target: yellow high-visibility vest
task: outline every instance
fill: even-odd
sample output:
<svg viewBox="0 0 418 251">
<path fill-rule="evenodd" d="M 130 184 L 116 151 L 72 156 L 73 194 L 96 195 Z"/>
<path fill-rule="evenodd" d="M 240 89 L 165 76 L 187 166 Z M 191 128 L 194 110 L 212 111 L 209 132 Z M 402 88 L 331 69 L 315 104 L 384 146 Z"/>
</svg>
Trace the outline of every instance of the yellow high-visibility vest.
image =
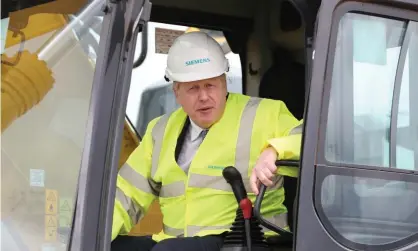
<svg viewBox="0 0 418 251">
<path fill-rule="evenodd" d="M 240 172 L 250 199 L 254 204 L 255 196 L 250 190 L 249 179 L 252 170 L 261 152 L 270 145 L 276 148 L 281 158 L 298 158 L 301 144 L 300 122 L 291 114 L 283 102 L 274 100 L 255 98 L 239 94 L 230 93 L 223 116 L 217 123 L 213 125 L 196 153 L 187 174 L 175 162 L 175 151 L 178 138 L 183 128 L 187 115 L 182 108 L 151 121 L 142 142 L 129 158 L 127 162 L 121 169 L 118 176 L 112 234 L 112 240 L 119 234 L 127 234 L 146 212 L 154 199 L 159 198 L 163 219 L 163 230 L 158 234 L 153 236 L 154 240 L 159 241 L 168 238 L 198 236 L 217 234 L 228 231 L 235 218 L 238 205 L 231 188 L 222 175 L 223 167 L 234 166 Z M 282 227 L 287 228 L 287 210 L 284 205 L 283 175 L 298 175 L 292 169 L 280 168 L 273 185 L 267 189 L 262 207 L 262 215 L 271 222 Z M 272 234 L 265 230 L 265 234 Z"/>
</svg>

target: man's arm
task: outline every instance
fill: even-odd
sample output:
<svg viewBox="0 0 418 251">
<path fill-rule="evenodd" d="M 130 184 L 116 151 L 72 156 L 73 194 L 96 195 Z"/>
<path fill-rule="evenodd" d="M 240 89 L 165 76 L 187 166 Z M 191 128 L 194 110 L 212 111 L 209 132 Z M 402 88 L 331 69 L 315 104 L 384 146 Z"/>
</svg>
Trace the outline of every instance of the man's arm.
<svg viewBox="0 0 418 251">
<path fill-rule="evenodd" d="M 269 147 L 272 147 L 277 153 L 277 159 L 296 160 L 300 160 L 300 155 L 302 139 L 303 120 L 297 120 L 291 113 L 288 109 L 286 105 L 282 102 L 279 114 L 278 124 L 278 128 L 276 133 L 275 138 L 268 140 Z M 288 167 L 284 166 L 279 168 L 277 174 L 285 176 L 298 177 L 298 173 L 299 169 L 294 167 Z"/>
<path fill-rule="evenodd" d="M 268 140 L 269 147 L 272 147 L 277 153 L 277 159 L 298 160 L 300 157 L 302 134 L 303 120 L 297 120 L 288 109 L 284 102 L 279 102 L 281 103 L 278 116 L 277 130 L 274 138 Z M 298 177 L 298 169 L 291 167 L 282 167 L 278 170 L 277 174 L 294 177 Z"/>
<path fill-rule="evenodd" d="M 152 203 L 158 196 L 160 187 L 158 183 L 154 182 L 151 176 L 152 150 L 153 149 L 152 130 L 158 118 L 150 122 L 141 143 L 130 156 L 125 164 L 120 168 L 117 180 L 117 185 L 114 211 L 113 215 L 112 240 L 114 240 L 119 234 L 124 235 L 128 234 L 132 228 L 145 214 Z"/>
<path fill-rule="evenodd" d="M 279 109 L 277 127 L 275 133 L 275 137 L 267 141 L 266 145 L 255 165 L 250 178 L 250 184 L 254 193 L 258 195 L 258 190 L 260 182 L 267 186 L 274 184 L 271 179 L 276 174 L 284 176 L 298 177 L 298 168 L 292 167 L 280 167 L 278 171 L 275 162 L 278 159 L 291 159 L 296 160 L 300 158 L 301 143 L 302 137 L 302 130 L 303 120 L 299 121 L 294 117 L 283 102 L 278 101 L 280 106 Z"/>
</svg>

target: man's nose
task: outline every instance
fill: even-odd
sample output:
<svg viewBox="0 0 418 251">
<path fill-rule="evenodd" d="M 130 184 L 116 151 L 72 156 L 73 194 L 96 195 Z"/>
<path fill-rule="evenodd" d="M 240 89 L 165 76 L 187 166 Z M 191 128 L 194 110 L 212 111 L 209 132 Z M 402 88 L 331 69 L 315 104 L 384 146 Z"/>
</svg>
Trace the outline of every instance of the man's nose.
<svg viewBox="0 0 418 251">
<path fill-rule="evenodd" d="M 204 101 L 208 99 L 208 94 L 206 89 L 205 88 L 201 88 L 199 91 L 199 100 Z"/>
</svg>

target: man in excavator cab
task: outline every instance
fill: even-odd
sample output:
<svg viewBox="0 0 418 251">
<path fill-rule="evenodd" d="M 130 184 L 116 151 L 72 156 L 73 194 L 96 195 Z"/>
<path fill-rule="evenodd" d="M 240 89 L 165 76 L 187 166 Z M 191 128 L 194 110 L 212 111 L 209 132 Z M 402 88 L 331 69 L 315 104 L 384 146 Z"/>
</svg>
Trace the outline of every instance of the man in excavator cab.
<svg viewBox="0 0 418 251">
<path fill-rule="evenodd" d="M 246 191 L 253 203 L 261 183 L 268 186 L 261 213 L 270 222 L 283 228 L 287 228 L 287 210 L 283 203 L 284 199 L 283 176 L 292 176 L 297 175 L 284 168 L 278 168 L 277 176 L 275 163 L 278 158 L 297 159 L 299 155 L 301 136 L 299 128 L 302 123 L 294 117 L 282 101 L 257 98 L 228 92 L 226 86 L 226 75 L 229 65 L 221 47 L 213 38 L 202 32 L 189 32 L 177 38 L 169 50 L 165 74 L 166 81 L 173 81 L 173 89 L 177 102 L 182 106 L 173 112 L 156 118 L 150 122 L 140 145 L 134 151 L 118 173 L 112 232 L 112 250 L 220 250 L 226 234 L 230 229 L 236 215 L 237 204 L 230 186 L 223 176 L 224 167 L 233 166 L 241 174 Z M 159 200 L 163 217 L 163 231 L 152 236 L 126 236 L 146 213 L 152 202 L 157 199 Z M 266 235 L 274 235 L 274 232 L 266 231 Z"/>
<path fill-rule="evenodd" d="M 299 251 L 324 250 L 417 250 L 418 244 L 418 111 L 418 2 L 414 0 L 362 1 L 329 0 L 229 1 L 180 1 L 154 0 L 150 1 L 70 0 L 15 0 L 2 2 L 2 34 L 1 151 L 1 249 L 25 251 L 108 250 L 123 242 L 127 250 L 166 249 L 212 249 L 226 251 L 294 250 Z M 133 67 L 146 52 L 159 51 L 147 59 L 165 58 L 177 28 L 146 34 L 144 27 L 149 22 L 170 25 L 194 26 L 222 31 L 233 53 L 239 58 L 242 92 L 248 95 L 280 100 L 258 99 L 221 90 L 224 70 L 213 77 L 205 75 L 214 61 L 211 54 L 187 59 L 197 48 L 191 48 L 176 58 L 187 61 L 168 66 L 167 78 L 174 82 L 177 97 L 184 107 L 152 121 L 146 135 L 136 133 L 136 140 L 126 123 L 122 134 L 123 120 L 128 117 L 127 103 L 131 103 L 131 113 L 137 113 L 138 99 L 129 100 L 128 96 L 139 96 L 150 75 L 163 77 L 165 64 L 149 59 L 140 69 Z M 152 237 L 126 237 L 130 228 L 146 213 L 154 217 L 150 204 L 162 206 L 164 227 L 161 233 L 138 225 L 128 235 L 156 235 Z M 277 174 L 268 190 L 261 184 L 256 200 L 250 183 L 266 165 L 270 167 L 277 152 Z M 260 239 L 256 232 L 263 229 L 252 222 L 255 217 L 269 230 L 282 226 L 278 236 Z M 243 178 L 245 198 L 238 201 L 237 190 L 229 176 L 234 170 Z M 183 77 L 196 73 L 197 99 L 184 99 L 190 94 L 186 87 L 193 84 Z M 299 176 L 295 180 L 287 167 L 292 156 L 299 161 Z M 219 120 L 212 124 L 204 141 L 198 133 L 206 122 L 218 116 Z M 288 108 L 297 119 L 304 117 L 303 140 L 298 139 L 298 122 L 286 112 Z M 140 31 L 143 41 L 161 41 L 163 45 L 158 50 L 138 42 Z M 248 211 L 241 208 L 254 203 L 254 217 L 250 216 L 251 231 L 247 231 Z M 290 232 L 289 247 L 280 242 L 287 224 Z M 201 143 L 193 160 L 187 160 L 189 146 L 195 147 Z M 196 111 L 200 108 L 202 98 L 215 109 Z M 160 218 L 148 221 L 146 216 L 140 222 L 160 226 Z M 118 162 L 122 166 L 117 191 L 115 186 Z M 175 74 L 181 66 L 191 70 L 180 76 Z M 277 54 L 277 60 L 271 56 L 277 47 L 287 52 Z M 262 200 L 261 214 L 274 223 L 268 225 L 259 215 Z M 276 221 L 288 211 L 287 223 Z M 111 243 L 113 217 L 117 226 Z M 114 211 L 115 191 L 119 197 Z M 142 53 L 135 62 L 137 51 Z"/>
</svg>

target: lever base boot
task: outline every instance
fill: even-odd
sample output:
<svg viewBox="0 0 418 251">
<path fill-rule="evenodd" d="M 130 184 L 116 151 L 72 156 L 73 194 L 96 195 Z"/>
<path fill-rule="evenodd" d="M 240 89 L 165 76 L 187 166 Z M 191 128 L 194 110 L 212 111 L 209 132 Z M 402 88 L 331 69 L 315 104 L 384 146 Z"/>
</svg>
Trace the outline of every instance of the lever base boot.
<svg viewBox="0 0 418 251">
<path fill-rule="evenodd" d="M 231 227 L 231 231 L 227 233 L 222 247 L 221 251 L 248 251 L 246 239 L 245 224 L 243 215 L 242 210 L 238 207 L 235 220 Z M 252 251 L 270 251 L 271 249 L 267 243 L 261 228 L 258 220 L 254 216 L 252 211 L 252 217 L 250 218 L 251 238 L 252 247 L 251 248 Z"/>
</svg>

